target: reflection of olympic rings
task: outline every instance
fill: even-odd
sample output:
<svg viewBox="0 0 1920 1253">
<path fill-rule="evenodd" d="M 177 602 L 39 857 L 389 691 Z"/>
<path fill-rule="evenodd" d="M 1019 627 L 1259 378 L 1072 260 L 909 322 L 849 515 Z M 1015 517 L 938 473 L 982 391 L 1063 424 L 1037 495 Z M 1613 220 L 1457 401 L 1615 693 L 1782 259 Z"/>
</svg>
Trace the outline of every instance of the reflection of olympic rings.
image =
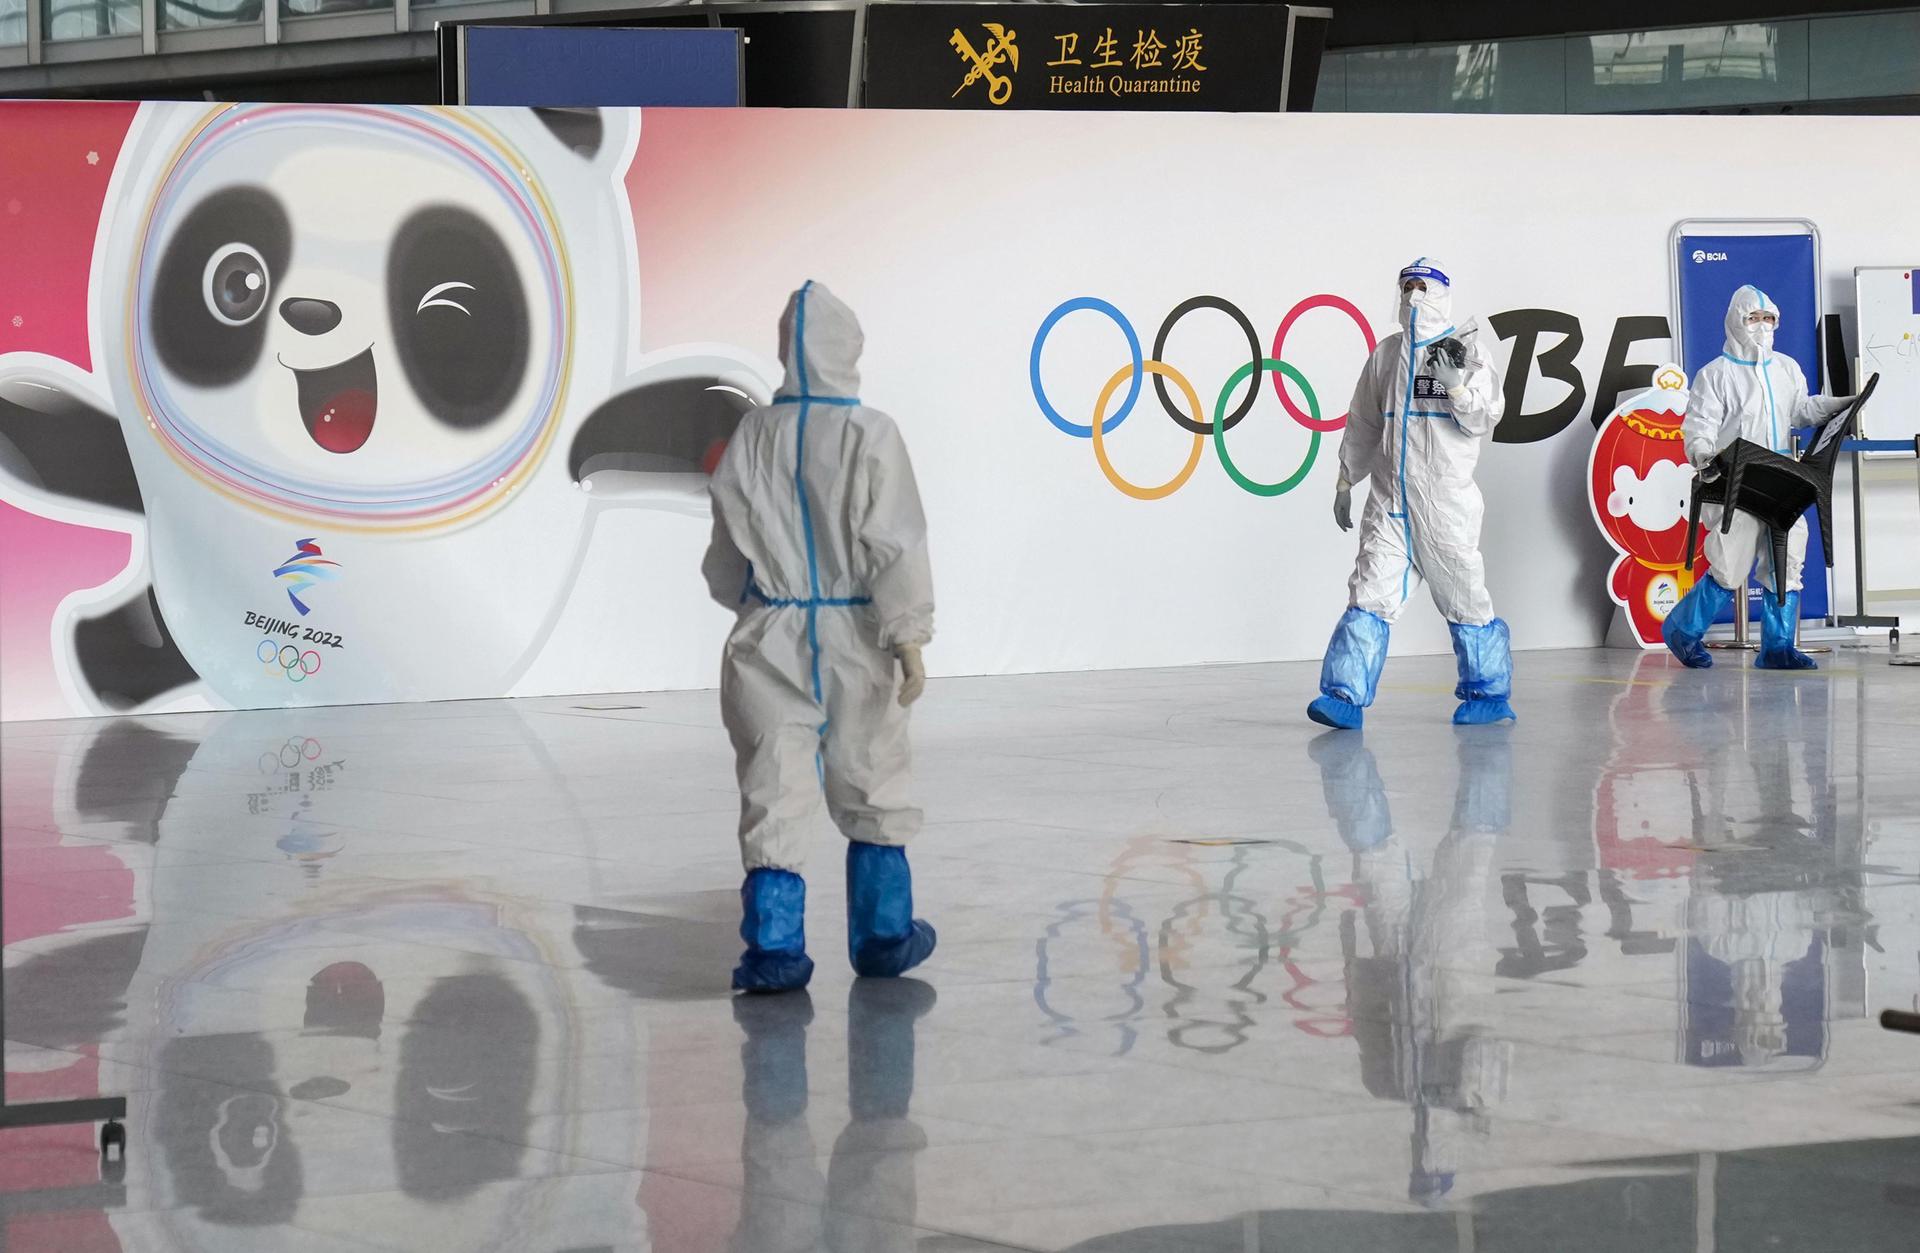
<svg viewBox="0 0 1920 1253">
<path fill-rule="evenodd" d="M 1288 333 L 1303 314 L 1326 307 L 1346 313 L 1360 329 L 1370 354 L 1377 345 L 1372 329 L 1358 308 L 1340 296 L 1321 294 L 1301 300 L 1286 314 L 1275 333 L 1270 356 L 1261 356 L 1258 334 L 1245 314 L 1225 298 L 1205 295 L 1193 297 L 1177 305 L 1158 328 L 1151 358 L 1142 355 L 1139 337 L 1129 320 L 1112 303 L 1093 297 L 1080 297 L 1060 303 L 1043 321 L 1032 344 L 1029 367 L 1031 388 L 1043 415 L 1062 433 L 1091 440 L 1101 470 L 1114 487 L 1134 499 L 1159 500 L 1180 489 L 1196 470 L 1204 439 L 1211 436 L 1216 454 L 1229 478 L 1248 493 L 1270 497 L 1285 494 L 1304 481 L 1317 457 L 1321 433 L 1344 428 L 1348 414 L 1323 420 L 1315 392 L 1302 373 L 1281 356 Z M 1098 312 L 1114 322 L 1126 339 L 1130 361 L 1109 379 L 1098 396 L 1091 425 L 1071 422 L 1048 398 L 1041 377 L 1041 360 L 1045 342 L 1057 323 L 1074 311 Z M 1262 373 L 1272 374 L 1275 392 L 1288 415 L 1311 435 L 1303 462 L 1293 474 L 1272 484 L 1248 478 L 1233 461 L 1223 436 L 1250 413 L 1259 388 L 1252 384 L 1230 413 L 1227 407 L 1237 388 Z M 1112 466 L 1103 441 L 1132 413 L 1145 375 L 1153 375 L 1155 392 L 1174 424 L 1196 436 L 1185 466 L 1164 484 L 1146 488 L 1125 480 Z M 1247 340 L 1249 359 L 1227 379 L 1213 406 L 1212 421 L 1203 420 L 1197 393 L 1185 376 L 1162 359 L 1171 332 L 1182 317 L 1198 309 L 1214 309 L 1231 317 Z M 1171 380 L 1182 393 L 1191 417 L 1181 411 L 1167 395 L 1166 380 Z M 1107 408 L 1123 379 L 1129 384 L 1126 396 L 1109 417 Z M 1282 379 L 1298 388 L 1307 405 L 1303 412 Z"/>
<path fill-rule="evenodd" d="M 273 774 L 278 769 L 291 769 L 299 766 L 303 760 L 308 761 L 317 760 L 323 750 L 319 742 L 311 737 L 290 737 L 278 749 L 262 752 L 259 761 L 259 771 L 264 774 Z"/>
<path fill-rule="evenodd" d="M 291 682 L 301 682 L 319 672 L 323 661 L 315 650 L 300 651 L 295 644 L 278 645 L 272 638 L 264 638 L 256 647 L 256 658 L 271 672 L 277 669 Z"/>
</svg>

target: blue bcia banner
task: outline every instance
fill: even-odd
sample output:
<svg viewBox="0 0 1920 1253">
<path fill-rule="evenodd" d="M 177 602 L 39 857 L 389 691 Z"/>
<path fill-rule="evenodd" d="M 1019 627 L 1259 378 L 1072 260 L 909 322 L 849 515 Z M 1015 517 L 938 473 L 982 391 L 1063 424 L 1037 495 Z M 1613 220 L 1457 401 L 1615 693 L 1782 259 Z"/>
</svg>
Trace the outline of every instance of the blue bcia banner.
<svg viewBox="0 0 1920 1253">
<path fill-rule="evenodd" d="M 1724 320 L 1729 301 L 1737 288 L 1751 283 L 1779 305 L 1781 320 L 1774 348 L 1798 361 L 1813 393 L 1823 389 L 1820 365 L 1815 239 L 1810 233 L 1775 235 L 1680 235 L 1677 244 L 1684 364 L 1690 378 L 1704 365 L 1722 354 L 1725 340 Z M 1829 610 L 1824 540 L 1810 511 L 1801 618 L 1825 618 Z M 1754 613 L 1762 590 L 1757 579 L 1749 579 L 1747 601 Z M 1724 624 L 1735 620 L 1731 605 L 1717 620 Z M 1770 565 L 1771 557 L 1763 542 L 1760 559 Z"/>
<path fill-rule="evenodd" d="M 741 32 L 734 29 L 471 25 L 461 28 L 464 104 L 537 107 L 735 107 L 742 102 Z"/>
</svg>

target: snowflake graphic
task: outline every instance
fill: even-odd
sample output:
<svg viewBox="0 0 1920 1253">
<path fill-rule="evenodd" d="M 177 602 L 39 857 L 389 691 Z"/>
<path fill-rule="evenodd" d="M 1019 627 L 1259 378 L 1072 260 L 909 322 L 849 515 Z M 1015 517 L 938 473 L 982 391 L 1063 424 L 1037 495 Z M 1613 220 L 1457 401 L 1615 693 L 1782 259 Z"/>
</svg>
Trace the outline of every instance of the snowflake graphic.
<svg viewBox="0 0 1920 1253">
<path fill-rule="evenodd" d="M 97 151 L 89 151 L 86 155 L 85 160 L 90 166 L 94 166 L 98 165 L 100 159 Z"/>
<path fill-rule="evenodd" d="M 11 320 L 12 327 L 19 328 L 24 325 L 24 318 L 20 315 L 14 315 Z"/>
</svg>

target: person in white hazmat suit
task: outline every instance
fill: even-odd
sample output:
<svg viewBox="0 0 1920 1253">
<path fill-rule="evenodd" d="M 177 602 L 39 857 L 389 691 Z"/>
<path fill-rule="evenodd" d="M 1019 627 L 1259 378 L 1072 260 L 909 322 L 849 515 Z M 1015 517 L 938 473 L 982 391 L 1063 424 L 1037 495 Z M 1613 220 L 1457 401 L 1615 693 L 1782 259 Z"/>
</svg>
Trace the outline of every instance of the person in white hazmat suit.
<svg viewBox="0 0 1920 1253">
<path fill-rule="evenodd" d="M 1441 264 L 1424 256 L 1400 271 L 1399 328 L 1378 344 L 1356 384 L 1341 444 L 1334 516 L 1342 531 L 1352 529 L 1351 488 L 1372 480 L 1361 522 L 1359 553 L 1349 583 L 1349 607 L 1336 627 L 1323 662 L 1320 696 L 1308 707 L 1311 720 L 1333 728 L 1357 729 L 1374 697 L 1387 652 L 1389 632 L 1421 578 L 1449 625 L 1458 664 L 1456 724 L 1480 724 L 1512 719 L 1510 633 L 1488 596 L 1479 544 L 1484 501 L 1473 477 L 1481 447 L 1504 413 L 1503 380 L 1475 333 L 1457 335 L 1451 311 L 1451 279 Z"/>
<path fill-rule="evenodd" d="M 804 988 L 814 967 L 804 948 L 806 832 L 823 788 L 830 815 L 847 839 L 848 953 L 858 975 L 895 976 L 923 962 L 935 946 L 935 931 L 912 915 L 911 878 L 904 849 L 923 817 L 909 802 L 908 708 L 925 687 L 920 651 L 932 636 L 933 596 L 924 516 L 906 447 L 892 418 L 859 402 L 857 361 L 864 340 L 853 312 L 823 287 L 811 281 L 792 295 L 779 325 L 785 384 L 772 403 L 745 416 L 712 476 L 713 537 L 702 568 L 713 597 L 739 614 L 723 653 L 721 712 L 735 751 L 742 806 L 740 840 L 747 876 L 742 890 L 744 955 L 732 978 L 736 990 L 765 992 Z"/>
<path fill-rule="evenodd" d="M 1789 456 L 1793 454 L 1792 427 L 1816 424 L 1847 406 L 1853 399 L 1810 396 L 1802 369 L 1791 356 L 1773 352 L 1773 339 L 1779 324 L 1779 309 L 1762 291 L 1748 284 L 1732 294 L 1725 320 L 1726 342 L 1721 356 L 1701 367 L 1691 382 L 1683 430 L 1684 450 L 1692 467 L 1708 474 L 1713 460 L 1729 445 L 1742 438 Z M 1687 667 L 1706 668 L 1714 664 L 1701 639 L 1752 573 L 1765 525 L 1755 516 L 1736 510 L 1727 533 L 1721 533 L 1722 507 L 1708 503 L 1701 512 L 1711 577 L 1700 580 L 1666 618 L 1661 631 L 1669 648 Z M 1785 596 L 1780 598 L 1771 559 L 1760 563 L 1759 578 L 1770 594 L 1762 598 L 1762 641 L 1754 665 L 1771 669 L 1815 669 L 1817 663 L 1794 646 L 1808 530 L 1804 516 L 1789 530 Z"/>
</svg>

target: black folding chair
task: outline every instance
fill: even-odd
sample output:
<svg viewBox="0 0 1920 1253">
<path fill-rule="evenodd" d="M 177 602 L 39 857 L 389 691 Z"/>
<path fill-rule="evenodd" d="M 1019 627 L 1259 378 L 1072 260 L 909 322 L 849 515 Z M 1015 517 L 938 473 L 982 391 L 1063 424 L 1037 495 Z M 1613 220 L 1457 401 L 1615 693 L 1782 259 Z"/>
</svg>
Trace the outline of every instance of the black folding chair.
<svg viewBox="0 0 1920 1253">
<path fill-rule="evenodd" d="M 1822 422 L 1808 452 L 1797 460 L 1745 439 L 1737 439 L 1713 460 L 1720 473 L 1714 480 L 1695 479 L 1686 554 L 1686 569 L 1694 567 L 1702 506 L 1709 503 L 1722 506 L 1720 533 L 1728 532 L 1736 509 L 1759 518 L 1770 530 L 1776 603 L 1785 603 L 1788 531 L 1811 508 L 1817 510 L 1826 565 L 1833 567 L 1831 512 L 1832 483 L 1846 434 L 1878 384 L 1877 372 L 1847 407 Z"/>
</svg>

